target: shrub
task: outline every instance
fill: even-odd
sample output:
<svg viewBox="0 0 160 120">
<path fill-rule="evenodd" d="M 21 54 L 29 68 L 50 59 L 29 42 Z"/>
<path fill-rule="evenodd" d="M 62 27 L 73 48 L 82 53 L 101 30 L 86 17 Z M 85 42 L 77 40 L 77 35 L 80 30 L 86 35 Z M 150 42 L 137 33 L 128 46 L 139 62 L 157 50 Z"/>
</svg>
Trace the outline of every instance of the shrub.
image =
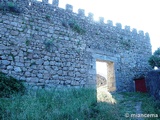
<svg viewBox="0 0 160 120">
<path fill-rule="evenodd" d="M 49 52 L 52 50 L 53 44 L 54 39 L 52 39 L 44 41 L 45 47 L 45 49 Z"/>
<path fill-rule="evenodd" d="M 0 73 L 0 97 L 9 97 L 13 94 L 18 93 L 24 93 L 25 89 L 24 85 L 19 81 L 16 79 L 10 76 L 8 76 L 5 74 L 1 72 Z"/>
<path fill-rule="evenodd" d="M 149 61 L 148 61 L 152 68 L 156 67 L 159 68 L 160 68 L 160 48 L 158 48 L 149 59 Z"/>
<path fill-rule="evenodd" d="M 80 34 L 84 34 L 86 31 L 79 26 L 76 22 L 75 20 L 71 20 L 70 22 L 69 20 L 69 25 L 72 29 L 73 30 Z"/>
<path fill-rule="evenodd" d="M 16 4 L 13 2 L 7 2 L 6 4 L 2 3 L 0 3 L 0 10 L 2 10 L 4 12 L 8 11 L 11 12 L 16 13 L 20 13 L 20 11 Z"/>
<path fill-rule="evenodd" d="M 49 15 L 47 15 L 45 16 L 46 20 L 50 20 L 51 16 Z"/>
</svg>

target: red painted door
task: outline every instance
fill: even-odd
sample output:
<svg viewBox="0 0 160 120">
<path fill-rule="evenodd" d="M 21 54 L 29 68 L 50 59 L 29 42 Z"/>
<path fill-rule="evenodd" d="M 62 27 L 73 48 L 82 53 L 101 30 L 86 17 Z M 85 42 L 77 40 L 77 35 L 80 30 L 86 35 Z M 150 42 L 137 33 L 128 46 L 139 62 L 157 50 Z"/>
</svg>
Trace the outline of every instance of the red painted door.
<svg viewBox="0 0 160 120">
<path fill-rule="evenodd" d="M 143 92 L 147 92 L 145 81 L 145 79 L 137 79 L 139 80 L 135 80 L 135 85 L 136 91 Z"/>
</svg>

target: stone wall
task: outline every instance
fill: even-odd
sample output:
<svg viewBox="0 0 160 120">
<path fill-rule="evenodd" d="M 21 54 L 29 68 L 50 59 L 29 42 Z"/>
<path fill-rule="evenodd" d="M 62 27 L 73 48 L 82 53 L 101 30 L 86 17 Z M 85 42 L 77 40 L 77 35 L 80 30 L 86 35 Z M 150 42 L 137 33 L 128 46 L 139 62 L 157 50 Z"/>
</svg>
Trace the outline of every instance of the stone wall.
<svg viewBox="0 0 160 120">
<path fill-rule="evenodd" d="M 107 81 L 105 77 L 99 74 L 98 73 L 96 77 L 97 83 L 97 88 L 103 86 L 107 85 Z"/>
<path fill-rule="evenodd" d="M 70 5 L 66 5 L 66 9 L 59 8 L 57 0 L 53 0 L 53 4 L 49 4 L 45 1 L 41 2 L 34 1 L 33 3 L 26 0 L 23 1 L 19 0 L 14 0 L 16 7 L 21 13 L 15 13 L 11 11 L 4 11 L 0 10 L 0 70 L 13 76 L 20 80 L 24 80 L 28 86 L 28 87 L 37 89 L 38 88 L 63 87 L 65 86 L 70 87 L 96 87 L 96 60 L 106 60 L 114 63 L 114 67 L 116 83 L 116 89 L 119 91 L 134 91 L 133 76 L 140 74 L 146 74 L 150 69 L 148 63 L 148 59 L 151 54 L 151 48 L 149 34 L 146 32 L 145 36 L 143 31 L 137 32 L 135 28 L 131 31 L 129 26 L 126 26 L 123 30 L 120 23 L 117 23 L 114 27 L 112 21 L 108 20 L 106 24 L 101 16 L 99 23 L 93 20 L 93 14 L 91 13 L 86 17 L 83 10 L 79 8 L 78 13 L 72 13 L 73 7 Z"/>
<path fill-rule="evenodd" d="M 146 83 L 147 89 L 150 95 L 154 97 L 156 98 L 154 99 L 160 100 L 160 86 L 159 88 L 160 84 L 160 70 L 155 70 L 148 72 L 148 73 L 146 77 Z"/>
</svg>

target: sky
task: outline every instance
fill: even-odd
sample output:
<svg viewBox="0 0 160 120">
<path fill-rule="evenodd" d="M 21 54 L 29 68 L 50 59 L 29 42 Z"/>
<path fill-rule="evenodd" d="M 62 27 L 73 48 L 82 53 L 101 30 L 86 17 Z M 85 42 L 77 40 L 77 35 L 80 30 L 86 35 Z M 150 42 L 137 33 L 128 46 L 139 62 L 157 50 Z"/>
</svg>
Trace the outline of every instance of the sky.
<svg viewBox="0 0 160 120">
<path fill-rule="evenodd" d="M 96 61 L 96 73 L 106 78 L 107 80 L 107 63 L 106 62 L 102 62 Z"/>
<path fill-rule="evenodd" d="M 160 19 L 159 15 L 160 9 L 160 1 L 158 0 L 59 0 L 59 7 L 64 8 L 66 4 L 70 4 L 73 5 L 73 11 L 77 13 L 77 12 L 79 8 L 84 9 L 85 9 L 85 13 L 87 17 L 88 15 L 88 13 L 91 12 L 94 14 L 94 18 L 96 22 L 99 18 L 100 17 L 104 17 L 106 23 L 108 19 L 109 20 L 112 20 L 114 25 L 117 23 L 121 23 L 123 29 L 125 25 L 126 25 L 130 26 L 132 30 L 132 28 L 136 28 L 138 30 L 136 31 L 143 30 L 145 34 L 147 32 L 148 32 L 150 36 L 152 48 L 152 52 L 154 52 L 159 46 L 160 48 L 160 35 L 159 31 L 160 25 Z"/>
</svg>

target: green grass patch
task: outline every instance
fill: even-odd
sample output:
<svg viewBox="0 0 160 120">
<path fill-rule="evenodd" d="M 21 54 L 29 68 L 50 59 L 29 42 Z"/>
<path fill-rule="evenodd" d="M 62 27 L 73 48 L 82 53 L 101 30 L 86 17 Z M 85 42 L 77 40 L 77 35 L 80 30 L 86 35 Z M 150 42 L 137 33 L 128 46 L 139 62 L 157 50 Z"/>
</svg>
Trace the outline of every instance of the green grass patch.
<svg viewBox="0 0 160 120">
<path fill-rule="evenodd" d="M 154 119 L 160 120 L 160 101 L 153 100 L 155 99 L 150 97 L 149 99 L 147 94 L 146 96 L 145 96 L 141 99 L 143 99 L 142 107 L 143 113 L 148 114 L 157 114 L 159 117 L 159 119 L 157 118 L 152 117 L 154 118 L 146 118 L 146 120 L 156 120 Z"/>
<path fill-rule="evenodd" d="M 82 119 L 86 119 L 92 117 L 94 117 L 93 113 L 97 111 L 91 108 L 92 105 L 96 104 L 96 99 L 94 99 L 95 91 L 89 90 L 77 90 L 57 91 L 52 90 L 50 91 L 40 90 L 35 92 L 31 92 L 26 95 L 22 96 L 17 95 L 15 96 L 11 99 L 1 99 L 0 102 L 0 106 L 1 110 L 0 115 L 0 119 L 19 120 L 24 120 L 28 119 L 35 120 L 45 120 L 43 119 L 50 120 L 63 120 Z"/>
<path fill-rule="evenodd" d="M 5 120 L 60 120 L 113 120 L 124 120 L 133 119 L 131 118 L 125 118 L 125 113 L 133 114 L 136 113 L 136 108 L 135 110 L 136 103 L 141 101 L 143 103 L 142 106 L 142 113 L 145 113 L 149 108 L 149 111 L 153 113 L 151 114 L 156 114 L 158 111 L 154 104 L 150 104 L 148 103 L 154 100 L 147 95 L 148 94 L 136 93 L 117 93 L 111 94 L 107 93 L 108 97 L 104 95 L 105 99 L 101 99 L 106 101 L 99 101 L 101 100 L 96 98 L 97 94 L 98 93 L 94 90 L 90 89 L 74 89 L 58 90 L 54 90 L 54 89 L 49 91 L 47 90 L 43 90 L 31 91 L 22 96 L 20 95 L 15 95 L 10 98 L 1 98 L 0 101 L 0 119 Z M 111 99 L 115 99 L 116 102 L 111 103 Z"/>
</svg>

